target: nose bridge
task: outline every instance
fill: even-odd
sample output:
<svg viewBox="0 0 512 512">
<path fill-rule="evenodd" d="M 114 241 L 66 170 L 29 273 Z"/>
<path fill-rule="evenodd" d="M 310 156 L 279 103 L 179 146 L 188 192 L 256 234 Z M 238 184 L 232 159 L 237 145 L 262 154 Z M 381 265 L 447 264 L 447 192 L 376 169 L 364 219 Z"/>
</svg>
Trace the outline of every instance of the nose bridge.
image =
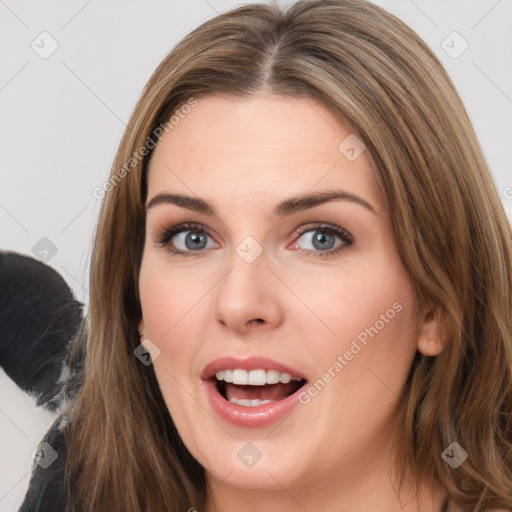
<svg viewBox="0 0 512 512">
<path fill-rule="evenodd" d="M 279 284 L 268 267 L 269 261 L 263 248 L 259 242 L 251 236 L 247 236 L 235 247 L 229 261 L 229 270 L 220 281 L 214 294 L 212 310 L 214 318 L 223 324 L 237 330 L 242 330 L 256 322 L 268 326 L 275 326 L 280 322 L 281 308 L 277 298 L 275 287 Z"/>
</svg>

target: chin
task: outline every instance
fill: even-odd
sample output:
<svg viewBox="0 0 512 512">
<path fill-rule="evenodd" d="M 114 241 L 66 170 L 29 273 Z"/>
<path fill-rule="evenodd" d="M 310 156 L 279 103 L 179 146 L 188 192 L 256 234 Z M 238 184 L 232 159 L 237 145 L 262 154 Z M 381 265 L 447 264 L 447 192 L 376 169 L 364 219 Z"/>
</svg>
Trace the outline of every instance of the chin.
<svg viewBox="0 0 512 512">
<path fill-rule="evenodd" d="M 204 430 L 192 432 L 193 425 L 182 432 L 177 428 L 184 443 L 190 452 L 214 480 L 243 489 L 263 491 L 282 491 L 282 487 L 286 488 L 296 486 L 301 479 L 301 474 L 308 475 L 305 450 L 303 446 L 307 446 L 307 440 L 300 442 L 291 438 L 287 429 L 287 440 L 275 432 L 268 431 L 255 434 L 242 432 L 238 438 L 232 437 L 218 426 L 207 425 L 211 435 L 206 435 Z M 201 423 L 199 417 L 195 425 Z"/>
</svg>

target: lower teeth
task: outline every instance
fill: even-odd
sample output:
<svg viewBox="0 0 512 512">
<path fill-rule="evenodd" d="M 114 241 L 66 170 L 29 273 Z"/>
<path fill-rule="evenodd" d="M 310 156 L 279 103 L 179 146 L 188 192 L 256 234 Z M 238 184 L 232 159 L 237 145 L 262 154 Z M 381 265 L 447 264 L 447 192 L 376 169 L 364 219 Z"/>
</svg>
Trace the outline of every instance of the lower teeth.
<svg viewBox="0 0 512 512">
<path fill-rule="evenodd" d="M 271 402 L 278 401 L 276 400 L 263 400 L 255 399 L 251 400 L 247 399 L 237 399 L 233 397 L 229 397 L 229 401 L 234 404 L 246 407 L 255 407 L 266 404 Z"/>
</svg>

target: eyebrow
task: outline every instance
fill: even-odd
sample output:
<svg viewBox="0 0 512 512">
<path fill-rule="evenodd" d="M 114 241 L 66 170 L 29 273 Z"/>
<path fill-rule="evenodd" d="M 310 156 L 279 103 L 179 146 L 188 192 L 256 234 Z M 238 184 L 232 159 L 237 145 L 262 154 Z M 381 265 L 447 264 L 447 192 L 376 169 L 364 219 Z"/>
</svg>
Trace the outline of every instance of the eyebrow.
<svg viewBox="0 0 512 512">
<path fill-rule="evenodd" d="M 364 199 L 352 193 L 341 190 L 316 192 L 286 199 L 275 206 L 273 210 L 273 216 L 277 217 L 281 217 L 312 208 L 319 205 L 336 200 L 342 200 L 351 202 L 359 205 L 377 215 L 375 208 L 368 202 Z M 172 204 L 183 208 L 210 216 L 217 216 L 217 213 L 213 205 L 209 202 L 200 198 L 179 194 L 163 193 L 159 193 L 152 198 L 145 206 L 146 213 L 151 208 L 161 204 Z"/>
</svg>

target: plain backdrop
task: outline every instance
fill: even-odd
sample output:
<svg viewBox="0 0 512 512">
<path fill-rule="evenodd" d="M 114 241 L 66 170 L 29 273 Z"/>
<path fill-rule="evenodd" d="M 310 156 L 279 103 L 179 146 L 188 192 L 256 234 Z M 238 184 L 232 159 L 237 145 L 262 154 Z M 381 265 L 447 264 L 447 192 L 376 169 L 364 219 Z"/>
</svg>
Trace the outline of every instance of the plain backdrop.
<svg viewBox="0 0 512 512">
<path fill-rule="evenodd" d="M 235 0 L 76 0 L 54 1 L 0 0 L 0 98 L 1 112 L 0 135 L 0 250 L 11 250 L 43 258 L 64 276 L 80 302 L 88 303 L 88 274 L 92 237 L 100 206 L 92 191 L 106 181 L 125 125 L 146 82 L 157 65 L 182 37 L 206 19 L 243 3 Z M 375 0 L 382 6 L 402 19 L 420 35 L 439 57 L 451 76 L 469 112 L 509 216 L 512 211 L 512 0 Z M 35 408 L 32 399 L 21 392 L 0 369 L 0 512 L 16 511 L 27 489 L 32 461 L 31 454 L 54 418 L 51 414 Z"/>
</svg>

